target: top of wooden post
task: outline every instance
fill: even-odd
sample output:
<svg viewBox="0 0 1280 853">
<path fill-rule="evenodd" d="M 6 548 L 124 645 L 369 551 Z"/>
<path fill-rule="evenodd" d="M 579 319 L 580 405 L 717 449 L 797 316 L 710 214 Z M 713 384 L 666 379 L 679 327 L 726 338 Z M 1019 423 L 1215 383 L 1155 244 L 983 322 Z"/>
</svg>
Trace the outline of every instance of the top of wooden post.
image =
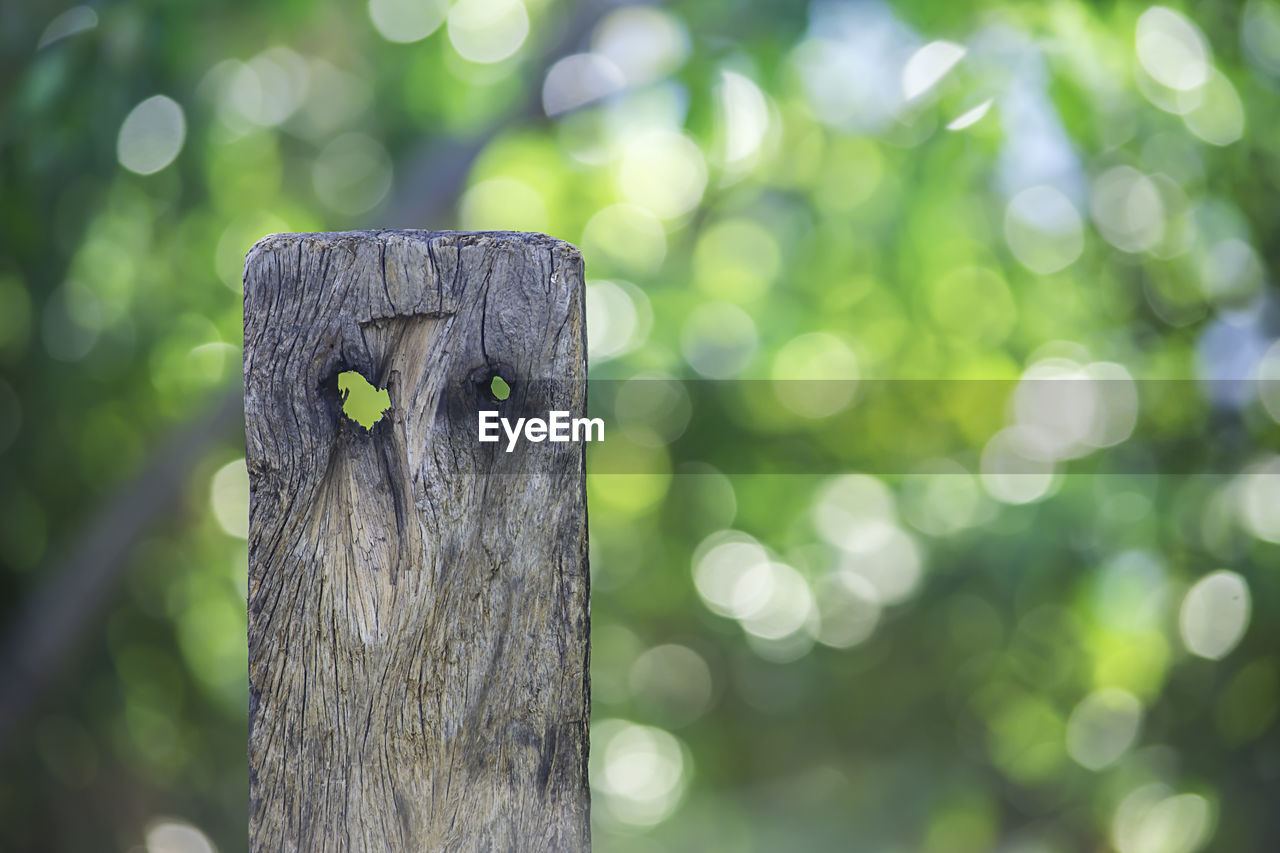
<svg viewBox="0 0 1280 853">
<path fill-rule="evenodd" d="M 473 232 L 409 230 L 368 230 L 364 231 L 281 233 L 265 236 L 249 250 L 246 260 L 245 288 L 246 319 L 261 306 L 253 304 L 259 288 L 273 280 L 252 274 L 265 255 L 294 251 L 300 262 L 304 250 L 315 257 L 324 256 L 340 266 L 342 272 L 356 270 L 363 273 L 348 282 L 367 286 L 345 293 L 347 311 L 361 322 L 410 314 L 446 314 L 456 312 L 462 279 L 461 255 L 467 252 L 478 258 L 497 252 L 520 252 L 528 256 L 540 250 L 546 251 L 549 263 L 581 263 L 581 254 L 575 245 L 540 233 L 499 231 Z M 307 279 L 313 287 L 329 280 L 321 277 Z"/>
</svg>

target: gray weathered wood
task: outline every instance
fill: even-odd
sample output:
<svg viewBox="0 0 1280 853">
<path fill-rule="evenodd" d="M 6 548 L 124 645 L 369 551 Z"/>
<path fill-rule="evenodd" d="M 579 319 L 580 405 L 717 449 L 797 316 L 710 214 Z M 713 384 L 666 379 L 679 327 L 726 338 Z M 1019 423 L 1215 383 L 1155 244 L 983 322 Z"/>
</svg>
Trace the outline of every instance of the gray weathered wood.
<svg viewBox="0 0 1280 853">
<path fill-rule="evenodd" d="M 255 246 L 246 260 L 244 369 L 248 467 L 251 485 L 249 620 L 251 851 L 583 850 L 589 848 L 588 737 L 588 588 L 583 452 L 580 443 L 520 443 L 513 452 L 477 440 L 477 410 L 492 407 L 509 417 L 563 410 L 585 415 L 585 364 L 582 260 L 573 245 L 535 234 L 382 231 L 270 236 Z M 392 410 L 368 432 L 342 414 L 335 377 L 352 368 L 389 392 Z M 499 404 L 488 391 L 495 372 L 510 382 L 511 396 Z"/>
</svg>

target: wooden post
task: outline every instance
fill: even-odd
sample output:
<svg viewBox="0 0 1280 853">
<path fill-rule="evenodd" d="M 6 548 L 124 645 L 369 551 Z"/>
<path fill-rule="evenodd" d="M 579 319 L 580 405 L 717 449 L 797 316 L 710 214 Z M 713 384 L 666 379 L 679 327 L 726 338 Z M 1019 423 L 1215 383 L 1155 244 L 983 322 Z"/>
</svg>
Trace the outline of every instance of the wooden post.
<svg viewBox="0 0 1280 853">
<path fill-rule="evenodd" d="M 590 844 L 588 787 L 589 625 L 583 445 L 521 442 L 514 450 L 477 440 L 478 410 L 495 408 L 511 419 L 559 409 L 585 416 L 585 358 L 582 259 L 573 245 L 537 234 L 378 231 L 269 236 L 255 246 L 246 260 L 244 374 L 251 517 L 249 542 L 250 842 L 251 851 L 428 851 L 587 850 Z M 343 415 L 336 378 L 351 369 L 389 392 L 390 411 L 368 431 Z M 510 396 L 499 403 L 489 389 L 495 374 L 509 382 Z"/>
</svg>

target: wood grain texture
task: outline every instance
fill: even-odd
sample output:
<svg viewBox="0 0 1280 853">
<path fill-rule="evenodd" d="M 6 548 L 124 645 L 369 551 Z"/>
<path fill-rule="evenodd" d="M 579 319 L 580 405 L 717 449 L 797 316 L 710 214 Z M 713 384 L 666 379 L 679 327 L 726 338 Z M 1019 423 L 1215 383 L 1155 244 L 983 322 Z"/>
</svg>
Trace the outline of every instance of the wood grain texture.
<svg viewBox="0 0 1280 853">
<path fill-rule="evenodd" d="M 251 511 L 249 548 L 250 848 L 254 851 L 588 850 L 588 589 L 584 460 L 580 443 L 520 443 L 513 452 L 477 441 L 477 412 L 486 407 L 511 418 L 560 410 L 585 415 L 585 348 L 582 260 L 574 246 L 536 234 L 382 231 L 269 236 L 254 247 L 246 260 L 244 382 Z M 342 415 L 336 377 L 350 368 L 389 392 L 392 410 L 368 432 Z M 508 400 L 493 400 L 488 381 L 497 373 L 512 385 Z"/>
</svg>

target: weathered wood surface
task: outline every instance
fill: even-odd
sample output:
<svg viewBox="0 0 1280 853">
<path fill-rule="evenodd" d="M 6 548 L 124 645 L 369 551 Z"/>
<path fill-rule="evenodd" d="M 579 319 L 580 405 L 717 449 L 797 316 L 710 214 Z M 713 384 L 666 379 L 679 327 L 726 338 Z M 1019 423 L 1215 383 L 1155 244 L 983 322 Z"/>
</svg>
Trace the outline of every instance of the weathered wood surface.
<svg viewBox="0 0 1280 853">
<path fill-rule="evenodd" d="M 589 847 L 588 736 L 588 584 L 583 445 L 522 442 L 513 452 L 477 441 L 477 411 L 489 407 L 509 417 L 559 410 L 585 415 L 585 348 L 582 260 L 568 243 L 535 234 L 384 231 L 270 236 L 253 248 L 246 260 L 244 378 L 251 497 L 249 607 L 251 851 L 585 850 Z M 368 432 L 342 414 L 335 377 L 352 368 L 390 393 L 391 411 Z M 511 384 L 511 397 L 497 403 L 488 389 L 495 373 Z"/>
</svg>

